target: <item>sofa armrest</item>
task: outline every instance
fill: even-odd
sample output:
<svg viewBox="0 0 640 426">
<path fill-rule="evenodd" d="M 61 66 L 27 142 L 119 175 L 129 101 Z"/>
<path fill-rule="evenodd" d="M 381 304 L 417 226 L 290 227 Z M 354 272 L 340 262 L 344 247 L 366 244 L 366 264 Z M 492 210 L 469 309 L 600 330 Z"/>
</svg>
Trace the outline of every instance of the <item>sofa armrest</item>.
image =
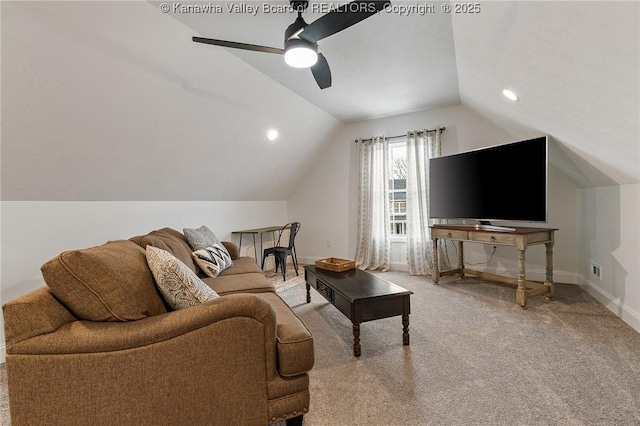
<svg viewBox="0 0 640 426">
<path fill-rule="evenodd" d="M 223 241 L 220 243 L 222 243 L 229 253 L 232 259 L 233 260 L 238 259 L 240 255 L 238 246 L 235 243 L 227 241 Z"/>
<path fill-rule="evenodd" d="M 276 293 L 261 293 L 260 297 L 266 299 L 274 310 L 277 318 L 277 331 L 278 372 L 281 376 L 288 377 L 294 377 L 309 372 L 312 368 L 315 362 L 314 344 L 313 337 L 311 332 L 304 323 Z"/>
</svg>

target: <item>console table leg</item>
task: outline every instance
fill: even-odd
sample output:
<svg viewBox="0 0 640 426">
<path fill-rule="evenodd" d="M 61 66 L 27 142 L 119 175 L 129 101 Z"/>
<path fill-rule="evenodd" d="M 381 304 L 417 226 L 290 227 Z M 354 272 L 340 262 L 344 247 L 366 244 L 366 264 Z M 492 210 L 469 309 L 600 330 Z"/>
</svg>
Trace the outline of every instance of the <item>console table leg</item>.
<svg viewBox="0 0 640 426">
<path fill-rule="evenodd" d="M 432 274 L 432 279 L 433 283 L 437 285 L 439 281 L 438 257 L 437 239 L 433 239 L 432 242 L 432 261 L 433 265 Z"/>
<path fill-rule="evenodd" d="M 354 356 L 358 357 L 361 356 L 360 334 L 360 325 L 358 324 L 353 324 L 354 343 L 353 347 L 354 351 Z"/>
<path fill-rule="evenodd" d="M 409 330 L 409 315 L 404 314 L 406 315 L 402 315 L 403 335 L 403 345 L 409 345 L 410 343 Z"/>
<path fill-rule="evenodd" d="M 546 279 L 545 283 L 548 287 L 548 292 L 546 296 L 549 299 L 553 299 L 555 292 L 555 287 L 553 279 L 553 242 L 545 243 L 546 253 Z"/>
<path fill-rule="evenodd" d="M 463 245 L 463 241 L 459 241 L 458 243 L 459 249 L 459 258 L 458 267 L 460 271 L 460 278 L 464 278 L 465 275 L 464 270 L 464 262 Z"/>
<path fill-rule="evenodd" d="M 516 291 L 516 302 L 519 307 L 526 310 L 527 296 L 525 278 L 526 277 L 525 268 L 525 250 L 518 250 L 518 287 Z"/>
</svg>

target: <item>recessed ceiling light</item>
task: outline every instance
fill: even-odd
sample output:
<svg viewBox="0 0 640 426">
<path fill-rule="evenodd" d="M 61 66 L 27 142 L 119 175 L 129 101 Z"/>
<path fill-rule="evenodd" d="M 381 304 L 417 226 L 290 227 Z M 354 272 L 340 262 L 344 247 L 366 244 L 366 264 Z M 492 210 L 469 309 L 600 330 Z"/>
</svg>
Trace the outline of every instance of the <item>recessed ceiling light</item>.
<svg viewBox="0 0 640 426">
<path fill-rule="evenodd" d="M 269 141 L 273 141 L 278 138 L 278 134 L 277 130 L 274 129 L 270 129 L 267 133 L 267 138 Z"/>
<path fill-rule="evenodd" d="M 515 102 L 518 101 L 519 101 L 519 97 L 512 91 L 508 89 L 504 89 L 502 92 L 505 97 L 510 100 Z"/>
</svg>

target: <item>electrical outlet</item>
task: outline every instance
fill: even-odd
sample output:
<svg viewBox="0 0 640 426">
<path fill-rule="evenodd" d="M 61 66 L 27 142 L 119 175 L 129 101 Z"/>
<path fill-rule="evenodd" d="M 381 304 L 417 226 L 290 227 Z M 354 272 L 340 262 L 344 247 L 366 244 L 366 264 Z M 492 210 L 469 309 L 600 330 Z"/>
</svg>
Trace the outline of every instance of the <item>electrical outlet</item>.
<svg viewBox="0 0 640 426">
<path fill-rule="evenodd" d="M 326 241 L 327 247 L 332 247 L 332 241 L 331 239 L 327 239 L 327 243 Z"/>
<path fill-rule="evenodd" d="M 598 264 L 592 261 L 590 263 L 590 269 L 591 275 L 595 276 L 596 277 L 600 280 L 602 280 L 602 267 Z"/>
</svg>

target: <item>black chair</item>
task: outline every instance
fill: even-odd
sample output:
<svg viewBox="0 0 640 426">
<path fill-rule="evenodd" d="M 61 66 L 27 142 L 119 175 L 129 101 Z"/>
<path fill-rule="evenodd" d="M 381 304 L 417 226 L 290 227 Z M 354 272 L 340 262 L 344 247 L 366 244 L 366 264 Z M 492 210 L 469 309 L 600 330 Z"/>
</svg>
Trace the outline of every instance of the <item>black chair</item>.
<svg viewBox="0 0 640 426">
<path fill-rule="evenodd" d="M 266 257 L 273 254 L 275 261 L 275 268 L 277 273 L 279 267 L 282 269 L 283 280 L 286 280 L 286 265 L 288 256 L 292 256 L 293 265 L 298 276 L 298 268 L 297 256 L 295 248 L 295 238 L 300 227 L 300 222 L 293 222 L 286 225 L 280 229 L 277 241 L 274 247 L 264 249 L 261 268 L 264 269 L 264 265 Z M 281 246 L 281 240 L 283 233 L 287 230 L 289 230 L 289 240 L 287 246 Z"/>
</svg>

